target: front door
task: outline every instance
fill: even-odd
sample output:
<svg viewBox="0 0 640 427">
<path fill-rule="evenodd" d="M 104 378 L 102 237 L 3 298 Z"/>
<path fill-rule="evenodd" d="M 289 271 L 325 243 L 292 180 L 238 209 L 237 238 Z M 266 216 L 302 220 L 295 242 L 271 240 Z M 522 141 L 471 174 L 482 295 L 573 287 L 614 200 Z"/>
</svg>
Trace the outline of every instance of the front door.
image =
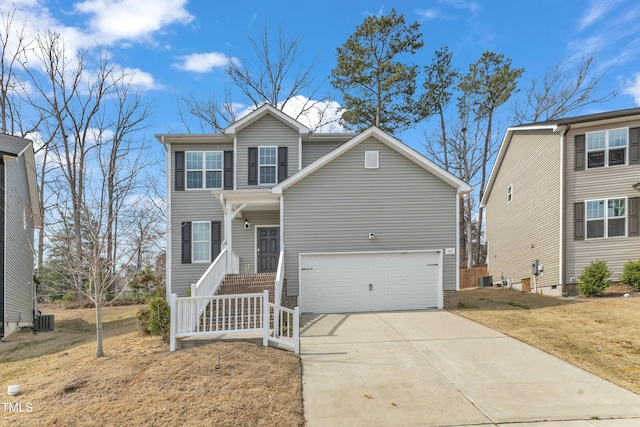
<svg viewBox="0 0 640 427">
<path fill-rule="evenodd" d="M 275 227 L 271 227 L 269 228 L 258 228 L 257 231 L 258 235 L 257 240 L 257 273 L 268 272 L 276 272 L 280 250 L 279 245 L 279 228 Z"/>
</svg>

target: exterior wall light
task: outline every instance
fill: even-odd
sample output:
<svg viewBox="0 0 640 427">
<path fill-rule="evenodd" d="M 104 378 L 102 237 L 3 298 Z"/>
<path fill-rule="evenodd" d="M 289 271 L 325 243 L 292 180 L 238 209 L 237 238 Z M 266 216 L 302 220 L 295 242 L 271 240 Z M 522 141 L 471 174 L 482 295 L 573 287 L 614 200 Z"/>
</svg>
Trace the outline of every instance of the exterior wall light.
<svg viewBox="0 0 640 427">
<path fill-rule="evenodd" d="M 372 232 L 370 233 L 369 234 L 369 240 L 371 240 L 375 239 L 376 233 Z"/>
<path fill-rule="evenodd" d="M 249 229 L 250 227 L 250 222 L 247 220 L 245 220 L 244 223 L 244 227 L 245 229 Z"/>
</svg>

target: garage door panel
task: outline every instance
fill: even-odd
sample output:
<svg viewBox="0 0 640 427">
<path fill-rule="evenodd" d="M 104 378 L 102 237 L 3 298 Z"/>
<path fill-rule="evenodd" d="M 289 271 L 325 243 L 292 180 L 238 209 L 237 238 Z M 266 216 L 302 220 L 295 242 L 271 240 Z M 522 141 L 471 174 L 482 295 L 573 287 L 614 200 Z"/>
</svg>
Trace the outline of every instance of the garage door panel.
<svg viewBox="0 0 640 427">
<path fill-rule="evenodd" d="M 438 303 L 439 268 L 438 264 L 440 257 L 437 252 L 407 252 L 401 253 L 318 254 L 300 255 L 301 303 L 303 312 L 318 312 L 381 311 L 387 310 L 420 309 L 437 307 Z"/>
</svg>

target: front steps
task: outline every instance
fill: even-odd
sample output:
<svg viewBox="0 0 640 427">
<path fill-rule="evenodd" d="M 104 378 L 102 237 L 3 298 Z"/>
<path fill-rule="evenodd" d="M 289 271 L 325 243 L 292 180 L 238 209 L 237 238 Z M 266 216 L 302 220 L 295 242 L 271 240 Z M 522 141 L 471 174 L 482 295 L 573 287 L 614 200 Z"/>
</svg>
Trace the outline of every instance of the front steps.
<svg viewBox="0 0 640 427">
<path fill-rule="evenodd" d="M 259 293 L 263 292 L 265 290 L 269 290 L 269 298 L 270 302 L 274 303 L 275 287 L 275 281 L 276 273 L 252 273 L 248 274 L 228 274 L 216 293 L 216 295 L 229 295 L 236 294 Z"/>
</svg>

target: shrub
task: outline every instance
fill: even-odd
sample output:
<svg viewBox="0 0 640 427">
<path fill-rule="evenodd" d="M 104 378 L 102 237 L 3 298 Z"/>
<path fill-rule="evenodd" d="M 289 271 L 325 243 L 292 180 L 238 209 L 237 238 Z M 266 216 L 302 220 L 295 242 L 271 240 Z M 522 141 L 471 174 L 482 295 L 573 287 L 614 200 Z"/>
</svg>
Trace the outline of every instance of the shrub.
<svg viewBox="0 0 640 427">
<path fill-rule="evenodd" d="M 170 310 L 168 302 L 163 297 L 153 297 L 149 303 L 149 332 L 154 335 L 159 335 L 166 339 L 169 339 L 170 323 Z"/>
<path fill-rule="evenodd" d="M 584 268 L 583 272 L 579 277 L 578 289 L 582 295 L 588 297 L 601 296 L 604 290 L 605 289 L 610 286 L 611 271 L 608 266 L 606 260 L 597 260 Z"/>
<path fill-rule="evenodd" d="M 620 282 L 627 285 L 631 287 L 636 291 L 640 291 L 640 260 L 636 261 L 630 261 L 626 262 L 624 266 L 622 275 L 620 277 Z"/>
<path fill-rule="evenodd" d="M 151 333 L 149 326 L 149 318 L 150 312 L 149 308 L 145 306 L 140 308 L 137 313 L 136 316 L 140 332 L 145 335 L 150 335 Z"/>
</svg>

